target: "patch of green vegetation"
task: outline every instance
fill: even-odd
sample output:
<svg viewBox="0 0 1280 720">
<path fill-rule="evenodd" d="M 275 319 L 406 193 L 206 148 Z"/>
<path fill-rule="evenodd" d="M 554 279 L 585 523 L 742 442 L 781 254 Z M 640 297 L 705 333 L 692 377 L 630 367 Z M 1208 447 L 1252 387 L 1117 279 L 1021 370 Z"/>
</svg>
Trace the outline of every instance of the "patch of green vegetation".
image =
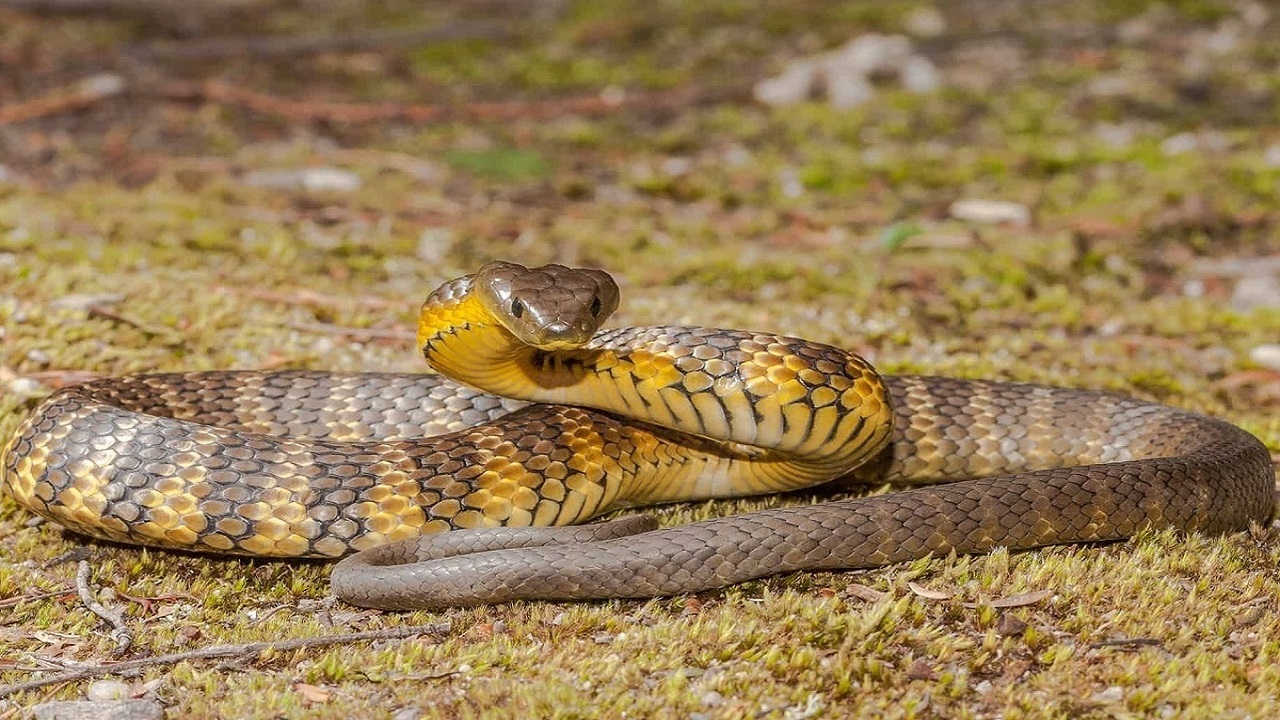
<svg viewBox="0 0 1280 720">
<path fill-rule="evenodd" d="M 479 175 L 501 180 L 516 180 L 545 177 L 550 174 L 550 166 L 544 156 L 537 151 L 512 148 L 495 148 L 480 150 L 454 150 L 445 154 L 446 161 L 453 166 Z"/>
<path fill-rule="evenodd" d="M 1280 311 L 1231 308 L 1232 277 L 1198 270 L 1198 257 L 1247 261 L 1273 252 L 1280 172 L 1265 163 L 1266 126 L 1223 121 L 1237 87 L 1275 90 L 1274 46 L 1245 34 L 1217 95 L 1188 108 L 1165 71 L 1183 60 L 1161 42 L 1064 51 L 1056 31 L 1140 15 L 1153 3 L 1062 3 L 1023 25 L 1023 9 L 942 7 L 950 29 L 926 51 L 945 70 L 977 82 L 919 96 L 885 87 L 867 106 L 840 112 L 819 101 L 777 110 L 742 101 L 512 122 L 312 123 L 290 122 L 216 104 L 124 102 L 7 130 L 5 163 L 22 181 L 0 185 L 0 438 L 7 439 L 36 401 L 82 372 L 308 367 L 335 370 L 420 370 L 411 339 L 417 303 L 437 284 L 491 259 L 603 265 L 624 284 L 619 324 L 695 323 L 792 333 L 865 351 L 883 370 L 1013 379 L 1117 390 L 1217 414 L 1250 430 L 1280 454 L 1275 383 L 1247 354 L 1280 335 Z M 310 652 L 268 653 L 233 667 L 200 661 L 143 672 L 174 717 L 462 716 L 959 717 L 1276 716 L 1280 685 L 1280 546 L 1274 528 L 1217 537 L 1152 532 L 1119 544 L 922 560 L 859 573 L 815 573 L 757 581 L 691 598 L 575 604 L 529 603 L 436 613 L 368 614 L 327 599 L 328 566 L 209 558 L 95 543 L 42 522 L 0 497 L 0 658 L 0 683 L 27 680 L 38 663 L 109 661 L 113 642 L 73 595 L 74 564 L 50 561 L 86 547 L 105 603 L 123 608 L 143 654 L 448 620 L 450 633 Z M 743 83 L 869 29 L 895 32 L 918 3 L 577 2 L 511 40 L 460 41 L 297 63 L 214 62 L 206 71 L 285 98 L 405 102 L 521 101 L 607 89 Z M 143 32 L 136 25 L 15 15 L 0 28 L 0 48 L 18 58 L 50 48 L 67 56 Z M 244 184 L 247 171 L 319 164 L 353 169 L 363 185 L 334 195 Z M 367 3 L 264 11 L 255 30 L 314 32 L 356 26 Z M 1028 227 L 963 223 L 947 216 L 951 201 L 973 197 L 1020 201 L 1035 211 Z M 803 495 L 658 508 L 664 525 L 824 498 Z M 1007 30 L 1021 54 L 1011 71 L 969 51 L 967 33 L 977 23 Z M 378 27 L 448 21 L 448 10 L 402 3 L 367 5 Z M 1210 32 L 1229 4 L 1192 0 L 1170 3 L 1186 38 Z M 0 714 L 36 701 L 82 697 L 83 681 L 0 700 Z M 1171 154 L 1165 139 L 1188 130 L 1217 133 L 1225 142 Z M 1104 75 L 1132 83 L 1124 97 L 1093 94 L 1090 83 Z M 155 178 L 139 182 L 118 168 L 155 163 Z M 1040 591 L 1043 599 L 1007 607 L 996 601 Z"/>
<path fill-rule="evenodd" d="M 1207 23 L 1222 20 L 1234 11 L 1230 3 L 1217 0 L 1119 0 L 1106 3 L 1099 6 L 1101 20 L 1116 21 L 1132 18 L 1159 8 L 1169 8 L 1190 20 Z"/>
</svg>

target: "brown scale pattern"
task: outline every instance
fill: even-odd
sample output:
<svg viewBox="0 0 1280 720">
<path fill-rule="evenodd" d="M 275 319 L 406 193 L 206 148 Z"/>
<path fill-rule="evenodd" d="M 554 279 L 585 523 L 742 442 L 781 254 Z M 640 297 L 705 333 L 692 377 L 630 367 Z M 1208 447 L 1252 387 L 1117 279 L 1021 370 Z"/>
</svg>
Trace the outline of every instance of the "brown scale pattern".
<svg viewBox="0 0 1280 720">
<path fill-rule="evenodd" d="M 269 374 L 232 372 L 146 375 L 100 381 L 63 390 L 44 403 L 19 430 L 6 454 L 5 476 L 10 492 L 31 509 L 90 536 L 174 548 L 281 557 L 334 557 L 391 540 L 458 528 L 580 522 L 602 510 L 617 493 L 617 484 L 636 472 L 637 440 L 650 449 L 639 461 L 675 461 L 671 451 L 655 453 L 647 431 L 630 428 L 611 416 L 570 407 L 519 405 L 458 386 L 438 376 L 394 375 L 343 376 L 302 372 Z M 423 434 L 466 427 L 424 442 Z"/>
<path fill-rule="evenodd" d="M 561 536 L 562 529 L 544 529 L 535 537 L 458 533 L 389 544 L 344 560 L 334 569 L 334 592 L 359 604 L 394 609 L 453 606 L 531 599 L 578 599 L 657 596 L 701 591 L 789 571 L 872 567 L 934 554 L 987 552 L 998 546 L 1020 549 L 1058 543 L 1102 541 L 1127 537 L 1147 526 L 1210 532 L 1237 530 L 1271 517 L 1273 473 L 1268 450 L 1253 436 L 1225 422 L 1194 413 L 1109 394 L 1039 386 L 923 377 L 886 377 L 897 424 L 889 447 L 866 469 L 849 478 L 858 481 L 939 482 L 990 473 L 1002 476 L 913 489 L 881 496 L 764 511 L 657 530 L 599 525 L 576 529 L 574 536 Z M 598 537 L 582 533 L 599 527 Z"/>
</svg>

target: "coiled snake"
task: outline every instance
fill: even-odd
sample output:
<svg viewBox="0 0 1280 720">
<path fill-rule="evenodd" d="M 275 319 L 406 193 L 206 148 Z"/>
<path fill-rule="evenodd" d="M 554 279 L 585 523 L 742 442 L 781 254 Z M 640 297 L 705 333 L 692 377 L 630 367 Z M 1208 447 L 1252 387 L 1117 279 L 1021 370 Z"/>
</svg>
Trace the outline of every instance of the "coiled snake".
<svg viewBox="0 0 1280 720">
<path fill-rule="evenodd" d="M 926 556 L 1124 538 L 1147 526 L 1223 533 L 1271 517 L 1274 476 L 1267 448 L 1246 431 L 1207 416 L 1110 394 L 1027 385 L 922 377 L 881 377 L 858 356 L 834 347 L 769 334 L 690 327 L 598 329 L 618 304 L 618 288 L 602 271 L 492 263 L 431 293 L 421 311 L 417 345 L 438 375 L 229 372 L 144 375 L 96 381 L 56 392 L 23 423 L 6 450 L 3 480 L 20 505 L 76 531 L 108 540 L 198 551 L 284 557 L 335 557 L 363 550 L 335 566 L 333 591 L 354 604 L 391 608 L 432 607 L 532 599 L 639 597 L 695 592 L 783 572 L 876 566 Z M 842 476 L 858 482 L 947 483 L 873 497 L 751 513 L 662 529 L 643 517 L 571 528 L 523 527 L 570 525 L 624 506 L 777 492 L 808 487 Z"/>
</svg>

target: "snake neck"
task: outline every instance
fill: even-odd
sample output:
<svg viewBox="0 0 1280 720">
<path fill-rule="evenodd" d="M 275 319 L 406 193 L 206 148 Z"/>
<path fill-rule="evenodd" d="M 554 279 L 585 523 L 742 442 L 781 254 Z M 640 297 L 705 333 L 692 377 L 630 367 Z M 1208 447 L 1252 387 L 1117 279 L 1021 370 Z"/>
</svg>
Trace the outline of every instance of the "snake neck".
<svg viewBox="0 0 1280 720">
<path fill-rule="evenodd" d="M 757 466 L 775 463 L 777 475 L 791 474 L 808 484 L 843 473 L 871 458 L 887 443 L 892 417 L 885 389 L 872 367 L 858 356 L 835 347 L 769 334 L 690 327 L 626 328 L 599 332 L 585 347 L 548 351 L 526 345 L 507 329 L 470 293 L 469 277 L 442 287 L 423 306 L 418 336 L 425 359 L 437 371 L 488 392 L 534 402 L 584 406 L 614 413 L 701 438 L 708 451 L 735 460 L 749 459 Z"/>
<path fill-rule="evenodd" d="M 472 275 L 447 284 L 429 296 L 421 311 L 418 328 L 418 344 L 428 365 L 438 372 L 461 382 L 497 395 L 535 402 L 574 404 L 587 404 L 573 401 L 580 394 L 573 389 L 591 369 L 592 358 L 599 353 L 581 349 L 546 351 L 525 344 L 493 317 L 492 313 L 470 292 Z"/>
</svg>

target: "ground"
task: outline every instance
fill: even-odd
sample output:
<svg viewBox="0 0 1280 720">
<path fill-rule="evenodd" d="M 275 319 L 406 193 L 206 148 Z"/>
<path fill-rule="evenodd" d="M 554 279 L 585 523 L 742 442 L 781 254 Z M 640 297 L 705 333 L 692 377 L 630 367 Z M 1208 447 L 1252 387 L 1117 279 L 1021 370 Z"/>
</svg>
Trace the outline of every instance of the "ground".
<svg viewBox="0 0 1280 720">
<path fill-rule="evenodd" d="M 97 374 L 231 368 L 419 370 L 411 339 L 417 305 L 430 289 L 491 259 L 606 267 L 624 288 L 618 324 L 697 323 L 781 332 L 853 347 L 888 372 L 921 372 L 1110 389 L 1218 415 L 1244 427 L 1280 453 L 1280 376 L 1271 347 L 1280 337 L 1280 153 L 1277 24 L 1266 4 L 1201 0 L 1158 3 L 964 3 L 704 2 L 261 3 L 209 19 L 37 15 L 0 8 L 0 439 L 53 388 Z M 1152 532 L 1122 544 L 929 559 L 867 572 L 787 575 L 694 597 L 586 604 L 529 603 L 438 613 L 381 614 L 348 607 L 327 596 L 327 565 L 218 559 L 95 543 L 36 520 L 5 496 L 0 512 L 0 683 L 20 683 L 66 667 L 225 645 L 437 624 L 415 636 L 148 667 L 124 679 L 123 693 L 158 698 L 172 717 L 1229 717 L 1270 717 L 1280 712 L 1280 543 L 1274 527 L 1212 538 Z M 940 73 L 941 87 L 917 94 L 886 78 L 867 102 L 843 109 L 815 100 L 773 108 L 751 99 L 752 83 L 868 32 L 907 33 Z M 315 36 L 415 27 L 450 27 L 451 37 L 407 45 L 384 39 L 324 52 L 234 47 L 227 35 Z M 123 611 L 134 645 L 119 659 L 107 626 L 76 597 L 76 559 L 87 560 L 100 602 Z M 84 698 L 90 679 L 13 693 L 0 700 L 0 718 L 45 700 Z M 812 497 L 660 508 L 664 524 Z M 1026 216 L 992 224 L 965 218 L 956 200 L 1013 202 Z"/>
</svg>

